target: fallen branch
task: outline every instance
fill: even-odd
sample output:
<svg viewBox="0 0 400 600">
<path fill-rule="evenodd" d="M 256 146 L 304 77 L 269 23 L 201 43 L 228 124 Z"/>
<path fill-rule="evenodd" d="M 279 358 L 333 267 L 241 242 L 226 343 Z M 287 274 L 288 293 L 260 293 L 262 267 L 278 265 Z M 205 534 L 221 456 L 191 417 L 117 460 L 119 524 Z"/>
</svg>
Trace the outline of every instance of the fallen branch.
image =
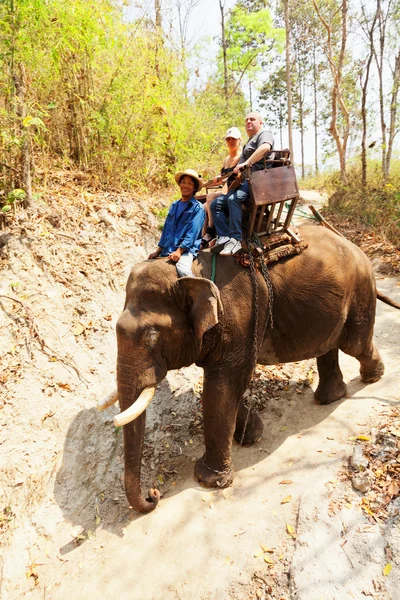
<svg viewBox="0 0 400 600">
<path fill-rule="evenodd" d="M 342 237 L 345 237 L 327 221 L 324 218 L 312 205 L 309 205 L 309 207 L 312 212 L 318 221 L 325 227 L 329 229 L 338 235 Z"/>
<path fill-rule="evenodd" d="M 0 165 L 9 169 L 13 171 L 18 174 L 20 173 L 20 171 L 9 165 L 1 161 L 0 160 Z"/>
</svg>

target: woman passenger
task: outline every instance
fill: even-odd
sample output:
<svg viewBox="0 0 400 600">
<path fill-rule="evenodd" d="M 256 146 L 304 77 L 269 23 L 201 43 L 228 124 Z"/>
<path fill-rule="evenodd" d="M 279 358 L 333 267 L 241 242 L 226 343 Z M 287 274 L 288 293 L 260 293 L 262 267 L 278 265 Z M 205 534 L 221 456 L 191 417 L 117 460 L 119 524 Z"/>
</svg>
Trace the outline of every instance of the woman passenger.
<svg viewBox="0 0 400 600">
<path fill-rule="evenodd" d="M 236 127 L 232 127 L 227 130 L 225 138 L 229 153 L 224 160 L 221 170 L 221 176 L 224 177 L 232 173 L 239 160 L 241 153 L 241 135 L 240 130 Z M 203 229 L 200 249 L 206 249 L 211 241 L 216 237 L 216 232 L 213 225 L 210 207 L 211 202 L 221 195 L 226 194 L 231 180 L 229 178 L 220 189 L 207 192 L 206 204 L 205 202 L 204 206 L 206 213 L 206 220 Z M 219 181 L 217 176 L 213 179 L 212 184 L 216 185 Z"/>
</svg>

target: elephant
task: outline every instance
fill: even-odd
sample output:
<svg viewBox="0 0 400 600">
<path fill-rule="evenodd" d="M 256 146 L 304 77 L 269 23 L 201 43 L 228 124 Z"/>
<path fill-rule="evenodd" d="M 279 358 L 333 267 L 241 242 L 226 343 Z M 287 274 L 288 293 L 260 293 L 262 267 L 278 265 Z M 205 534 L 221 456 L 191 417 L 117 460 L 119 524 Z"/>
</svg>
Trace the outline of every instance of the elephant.
<svg viewBox="0 0 400 600">
<path fill-rule="evenodd" d="M 127 282 L 125 306 L 116 326 L 118 352 L 117 361 L 117 389 L 102 404 L 102 409 L 119 400 L 121 412 L 115 419 L 116 425 L 124 425 L 124 476 L 127 499 L 134 510 L 147 514 L 156 507 L 160 497 L 159 490 L 151 489 L 146 499 L 141 493 L 140 480 L 146 409 L 157 386 L 170 370 L 196 364 L 204 369 L 202 400 L 205 454 L 195 462 L 194 477 L 206 487 L 228 487 L 233 481 L 231 450 L 233 438 L 244 445 L 254 444 L 262 437 L 263 425 L 258 414 L 244 405 L 243 395 L 249 385 L 256 364 L 271 365 L 316 358 L 319 380 L 314 396 L 317 404 L 333 403 L 347 394 L 338 359 L 338 350 L 359 359 L 362 382 L 376 382 L 384 374 L 384 364 L 373 342 L 373 333 L 377 298 L 397 308 L 400 306 L 376 290 L 375 279 L 370 261 L 361 249 L 346 239 L 320 226 L 302 226 L 299 232 L 307 247 L 301 254 L 284 258 L 268 266 L 269 286 L 261 273 L 256 270 L 257 294 L 250 270 L 237 263 L 234 256 L 218 256 L 216 266 L 215 284 L 211 281 L 212 255 L 209 250 L 201 252 L 194 264 L 194 277 L 177 278 L 175 266 L 166 259 L 148 260 L 133 266 Z"/>
</svg>

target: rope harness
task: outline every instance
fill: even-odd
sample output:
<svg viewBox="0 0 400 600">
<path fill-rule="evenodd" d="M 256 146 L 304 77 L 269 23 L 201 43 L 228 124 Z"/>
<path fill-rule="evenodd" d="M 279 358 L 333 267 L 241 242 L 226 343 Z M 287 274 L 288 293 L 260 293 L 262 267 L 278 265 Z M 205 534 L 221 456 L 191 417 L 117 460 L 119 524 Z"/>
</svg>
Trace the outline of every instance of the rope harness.
<svg viewBox="0 0 400 600">
<path fill-rule="evenodd" d="M 258 283 L 257 278 L 256 267 L 254 259 L 253 250 L 257 252 L 261 249 L 260 258 L 260 269 L 267 286 L 269 299 L 268 306 L 268 314 L 265 329 L 270 325 L 271 329 L 273 328 L 273 289 L 268 270 L 263 257 L 263 248 L 257 235 L 253 233 L 252 237 L 247 240 L 247 244 L 249 249 L 250 273 L 254 292 L 253 295 L 253 303 L 254 325 L 252 351 L 251 353 L 253 366 L 252 369 L 253 374 L 257 365 L 258 351 L 259 303 Z M 247 413 L 240 441 L 240 445 L 242 445 L 246 431 L 250 414 L 254 407 L 256 401 L 252 400 L 250 403 L 246 402 L 243 406 L 247 409 Z"/>
</svg>

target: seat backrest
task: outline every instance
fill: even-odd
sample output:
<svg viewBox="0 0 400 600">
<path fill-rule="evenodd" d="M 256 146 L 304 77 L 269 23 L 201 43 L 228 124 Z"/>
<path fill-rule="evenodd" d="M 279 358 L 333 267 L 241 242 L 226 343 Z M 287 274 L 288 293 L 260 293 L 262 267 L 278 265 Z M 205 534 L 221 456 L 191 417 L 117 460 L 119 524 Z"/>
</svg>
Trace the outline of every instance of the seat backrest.
<svg viewBox="0 0 400 600">
<path fill-rule="evenodd" d="M 295 171 L 292 165 L 278 166 L 280 167 L 256 171 L 250 174 L 249 183 L 253 202 L 255 206 L 285 201 L 294 198 L 298 198 L 299 194 Z"/>
</svg>

